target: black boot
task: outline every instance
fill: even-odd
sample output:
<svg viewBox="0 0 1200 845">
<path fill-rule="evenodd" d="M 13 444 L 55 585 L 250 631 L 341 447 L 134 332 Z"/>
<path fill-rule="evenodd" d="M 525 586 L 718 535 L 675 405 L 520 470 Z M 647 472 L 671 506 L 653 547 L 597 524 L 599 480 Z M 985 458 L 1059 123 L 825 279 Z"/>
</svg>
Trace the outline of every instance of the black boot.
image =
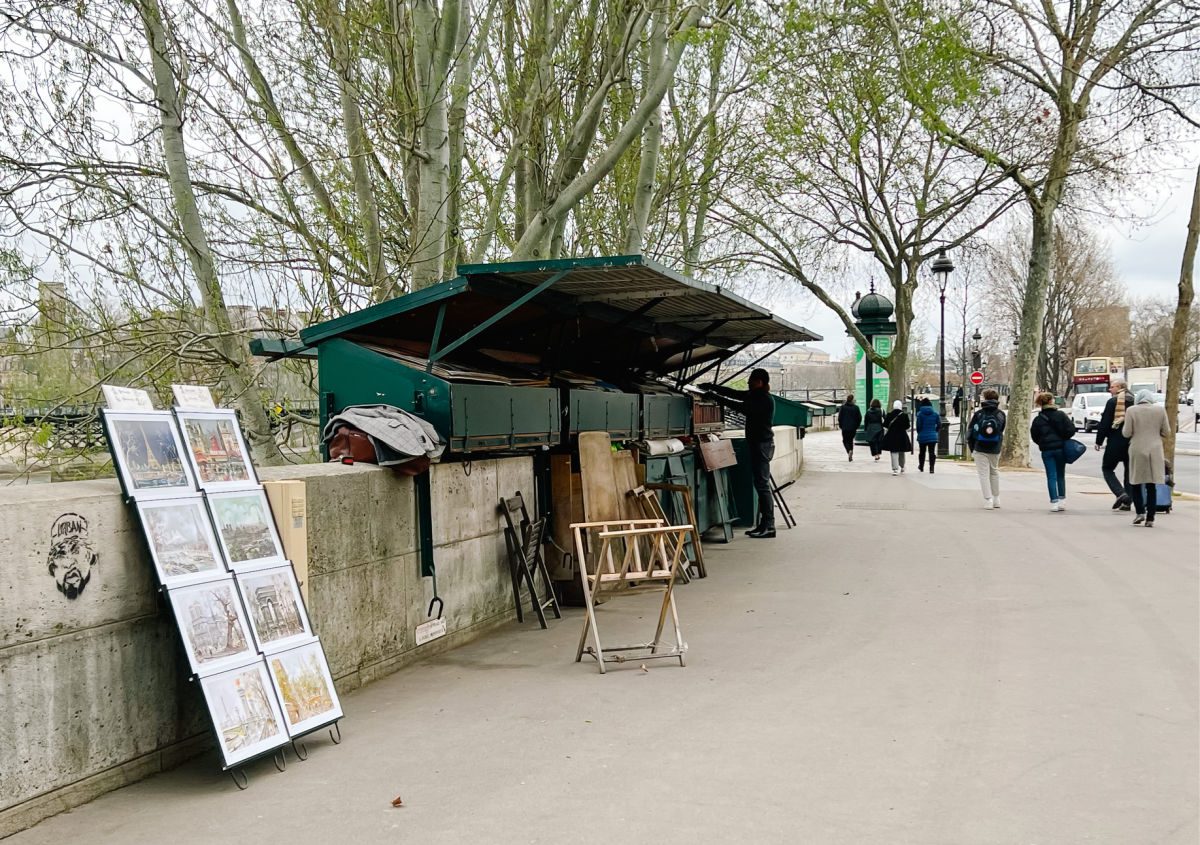
<svg viewBox="0 0 1200 845">
<path fill-rule="evenodd" d="M 776 531 L 773 527 L 768 529 L 761 529 L 757 531 L 749 533 L 747 536 L 756 539 L 767 539 L 776 537 Z"/>
</svg>

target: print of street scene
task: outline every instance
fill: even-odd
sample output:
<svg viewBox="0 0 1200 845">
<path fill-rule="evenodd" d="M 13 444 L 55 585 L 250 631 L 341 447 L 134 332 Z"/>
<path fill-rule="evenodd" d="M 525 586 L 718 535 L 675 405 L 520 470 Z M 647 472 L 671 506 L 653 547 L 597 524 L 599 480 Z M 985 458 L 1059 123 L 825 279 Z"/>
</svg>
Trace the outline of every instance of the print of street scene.
<svg viewBox="0 0 1200 845">
<path fill-rule="evenodd" d="M 255 629 L 261 642 L 266 643 L 302 634 L 306 631 L 290 567 L 284 569 L 259 573 L 241 578 L 243 589 Z"/>
<path fill-rule="evenodd" d="M 268 698 L 271 693 L 265 688 L 259 664 L 219 676 L 207 687 L 210 709 L 219 730 L 224 748 L 230 755 L 278 736 L 282 733 Z"/>
<path fill-rule="evenodd" d="M 146 534 L 165 576 L 169 577 L 186 574 L 221 569 L 222 565 L 216 557 L 209 539 L 210 530 L 207 517 L 198 501 L 184 504 L 147 508 L 142 513 Z"/>
<path fill-rule="evenodd" d="M 231 656 L 248 650 L 241 608 L 231 583 L 224 582 L 214 585 L 206 585 L 185 591 L 176 591 L 172 598 L 182 602 L 180 617 L 186 620 L 189 641 L 198 664 Z"/>
<path fill-rule="evenodd" d="M 328 674 L 324 664 L 324 658 L 318 646 L 312 645 L 270 657 L 270 664 L 288 715 L 288 720 L 293 726 L 333 711 L 335 706 L 329 689 Z"/>
<path fill-rule="evenodd" d="M 259 493 L 254 493 L 243 496 L 212 499 L 213 512 L 231 561 L 237 562 L 267 558 L 279 553 L 269 523 L 271 516 L 265 505 L 265 501 Z"/>
<path fill-rule="evenodd" d="M 140 490 L 161 488 L 182 487 L 188 483 L 174 437 L 170 421 L 164 419 L 151 421 L 133 420 L 114 420 L 112 424 L 119 448 L 134 488 Z"/>
<path fill-rule="evenodd" d="M 243 481 L 250 477 L 234 423 L 227 419 L 205 419 L 187 418 L 184 424 L 187 442 L 193 456 L 201 483 Z"/>
</svg>

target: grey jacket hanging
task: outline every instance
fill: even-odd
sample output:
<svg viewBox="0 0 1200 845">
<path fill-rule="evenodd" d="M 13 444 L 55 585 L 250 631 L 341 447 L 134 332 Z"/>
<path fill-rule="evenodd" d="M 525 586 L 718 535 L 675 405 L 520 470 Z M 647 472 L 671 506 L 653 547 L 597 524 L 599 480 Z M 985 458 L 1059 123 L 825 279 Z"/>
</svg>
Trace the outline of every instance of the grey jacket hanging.
<svg viewBox="0 0 1200 845">
<path fill-rule="evenodd" d="M 323 441 L 329 443 L 340 424 L 349 425 L 367 434 L 375 448 L 379 466 L 386 466 L 404 463 L 415 457 L 437 458 L 445 450 L 445 442 L 433 426 L 426 421 L 394 406 L 380 404 L 349 406 L 330 419 L 323 430 Z"/>
</svg>

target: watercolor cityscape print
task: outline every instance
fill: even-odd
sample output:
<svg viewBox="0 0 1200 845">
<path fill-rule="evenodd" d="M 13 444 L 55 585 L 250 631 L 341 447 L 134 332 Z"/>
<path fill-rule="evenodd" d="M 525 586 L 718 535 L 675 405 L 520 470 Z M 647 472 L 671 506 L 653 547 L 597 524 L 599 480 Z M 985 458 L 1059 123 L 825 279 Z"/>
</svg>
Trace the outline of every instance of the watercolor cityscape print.
<svg viewBox="0 0 1200 845">
<path fill-rule="evenodd" d="M 172 421 L 168 418 L 151 420 L 114 419 L 109 423 L 133 490 L 151 490 L 190 486 L 177 445 Z"/>
<path fill-rule="evenodd" d="M 286 565 L 278 568 L 239 575 L 238 580 L 260 646 L 286 639 L 307 634 L 308 628 L 291 566 Z"/>
<path fill-rule="evenodd" d="M 171 597 L 178 619 L 197 667 L 245 652 L 252 655 L 240 603 L 231 579 L 219 581 L 172 590 Z"/>
<path fill-rule="evenodd" d="M 210 523 L 200 499 L 184 502 L 176 501 L 166 505 L 141 508 L 141 516 L 146 535 L 163 577 L 168 578 L 211 571 L 224 571 L 223 565 L 217 556 Z"/>
<path fill-rule="evenodd" d="M 231 418 L 182 417 L 185 436 L 201 484 L 253 481 L 242 447 L 235 420 Z"/>
<path fill-rule="evenodd" d="M 264 559 L 280 554 L 271 525 L 272 516 L 267 508 L 265 497 L 260 491 L 249 491 L 245 495 L 213 497 L 209 499 L 214 519 L 231 563 Z"/>
<path fill-rule="evenodd" d="M 287 721 L 293 727 L 318 720 L 331 720 L 341 714 L 332 689 L 332 682 L 319 644 L 312 643 L 301 647 L 267 657 L 283 705 Z"/>
<path fill-rule="evenodd" d="M 265 744 L 275 745 L 283 739 L 283 728 L 279 723 L 271 698 L 273 694 L 264 683 L 262 664 L 258 662 L 249 666 L 227 672 L 208 679 L 205 685 L 206 696 L 227 760 L 243 759 L 255 753 Z"/>
</svg>

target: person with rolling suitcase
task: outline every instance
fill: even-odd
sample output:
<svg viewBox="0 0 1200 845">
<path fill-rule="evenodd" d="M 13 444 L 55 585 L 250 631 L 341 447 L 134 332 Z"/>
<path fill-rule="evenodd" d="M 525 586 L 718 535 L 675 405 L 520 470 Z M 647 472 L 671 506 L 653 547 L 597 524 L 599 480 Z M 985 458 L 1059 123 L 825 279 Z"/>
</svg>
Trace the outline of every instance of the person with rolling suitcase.
<svg viewBox="0 0 1200 845">
<path fill-rule="evenodd" d="M 1166 483 L 1166 466 L 1163 439 L 1169 435 L 1170 429 L 1165 409 L 1154 402 L 1152 393 L 1148 390 L 1142 390 L 1137 393 L 1135 406 L 1127 409 L 1121 432 L 1129 442 L 1130 482 L 1133 489 L 1133 502 L 1137 515 L 1131 524 L 1153 527 L 1157 508 L 1158 486 Z M 1169 487 L 1166 502 L 1170 502 Z"/>
</svg>

